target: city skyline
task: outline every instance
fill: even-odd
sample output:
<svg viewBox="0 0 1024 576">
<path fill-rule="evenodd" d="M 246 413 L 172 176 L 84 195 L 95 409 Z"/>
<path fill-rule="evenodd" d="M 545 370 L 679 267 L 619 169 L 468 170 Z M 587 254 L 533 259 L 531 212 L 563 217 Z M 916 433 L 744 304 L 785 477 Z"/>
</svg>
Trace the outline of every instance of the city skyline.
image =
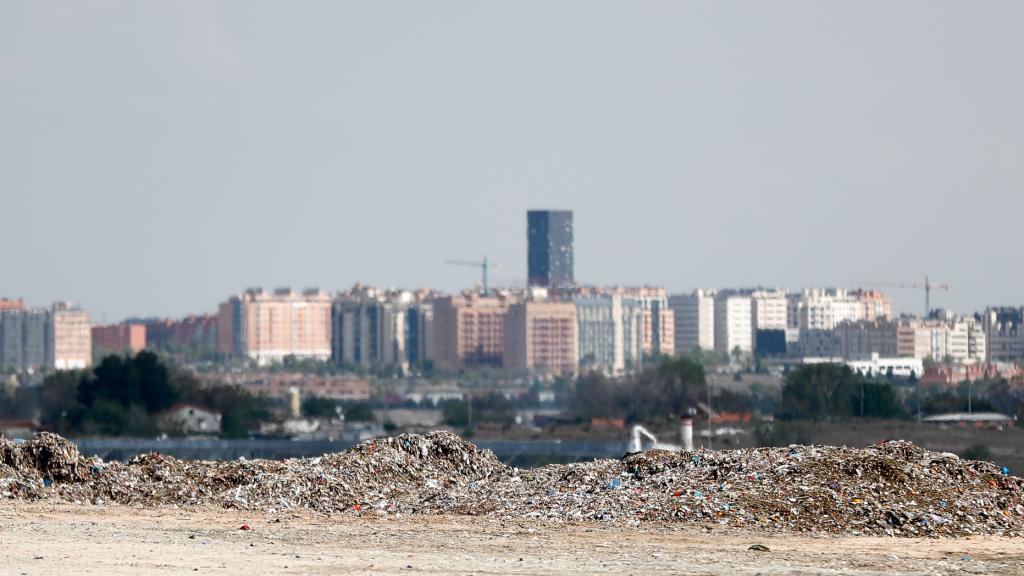
<svg viewBox="0 0 1024 576">
<path fill-rule="evenodd" d="M 818 284 L 802 286 L 769 285 L 762 283 L 723 286 L 701 283 L 675 289 L 648 282 L 617 282 L 598 284 L 577 279 L 576 286 L 584 288 L 660 288 L 672 295 L 687 295 L 697 291 L 722 291 L 781 290 L 795 295 L 807 290 L 880 290 L 891 300 L 894 317 L 924 317 L 924 280 L 908 279 L 906 283 Z M 94 325 L 113 325 L 135 320 L 160 319 L 183 319 L 202 316 L 217 315 L 220 301 L 224 299 L 225 293 L 213 295 L 210 301 L 198 309 L 183 309 L 179 303 L 174 306 L 180 312 L 164 313 L 151 310 L 114 317 L 84 301 L 68 296 L 65 291 L 56 290 L 58 297 L 48 301 L 21 294 L 0 294 L 0 300 L 21 301 L 26 309 L 42 309 L 65 302 L 90 313 Z M 455 295 L 478 291 L 481 287 L 479 272 L 469 271 L 466 275 L 476 277 L 473 281 L 447 289 L 423 283 L 415 285 L 376 284 L 357 280 L 347 285 L 330 287 L 316 284 L 297 285 L 293 283 L 263 284 L 248 284 L 227 289 L 226 295 L 237 295 L 251 290 L 264 291 L 291 290 L 295 291 L 318 290 L 330 295 L 342 294 L 354 288 L 363 287 L 387 291 L 391 290 L 416 292 L 423 291 L 435 292 L 440 295 Z M 979 313 L 989 308 L 1008 307 L 1021 307 L 1024 300 L 1009 302 L 987 302 L 975 308 L 959 309 L 943 304 L 949 298 L 944 291 L 935 293 L 934 288 L 931 297 L 931 309 L 964 315 Z M 499 277 L 496 282 L 492 279 L 490 283 L 490 291 L 521 291 L 529 289 L 527 279 L 502 282 L 508 278 Z M 893 287 L 901 284 L 906 288 Z"/>
<path fill-rule="evenodd" d="M 0 293 L 39 305 L 70 298 L 107 323 L 127 317 L 211 312 L 223 295 L 251 286 L 340 289 L 356 283 L 459 290 L 477 282 L 472 269 L 447 267 L 443 260 L 487 257 L 503 265 L 494 275 L 495 285 L 527 279 L 522 215 L 530 208 L 573 209 L 576 280 L 593 285 L 658 285 L 676 293 L 694 288 L 761 285 L 789 287 L 921 282 L 925 274 L 952 287 L 933 302 L 964 313 L 1024 301 L 1017 217 L 1023 211 L 1024 79 L 1013 73 L 1024 42 L 1015 25 L 1024 19 L 1024 4 L 936 2 L 817 4 L 784 1 L 770 4 L 570 2 L 497 6 L 457 2 L 354 5 L 315 1 L 292 7 L 271 2 L 87 3 L 47 1 L 0 6 L 0 66 L 0 157 L 4 158 L 0 239 L 6 250 Z M 898 311 L 917 312 L 923 299 L 916 291 L 889 290 Z"/>
</svg>

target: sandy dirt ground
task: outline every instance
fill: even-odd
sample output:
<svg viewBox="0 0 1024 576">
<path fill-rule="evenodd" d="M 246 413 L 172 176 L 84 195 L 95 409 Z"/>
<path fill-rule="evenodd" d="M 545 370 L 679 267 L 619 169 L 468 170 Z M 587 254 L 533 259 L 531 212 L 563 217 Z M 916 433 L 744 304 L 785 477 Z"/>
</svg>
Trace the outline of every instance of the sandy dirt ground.
<svg viewBox="0 0 1024 576">
<path fill-rule="evenodd" d="M 726 574 L 1024 574 L 1024 540 L 995 537 L 952 539 L 901 539 L 866 537 L 789 536 L 675 525 L 618 526 L 595 523 L 564 525 L 524 521 L 501 521 L 471 517 L 360 518 L 353 515 L 328 517 L 305 514 L 260 514 L 220 510 L 140 510 L 118 507 L 0 503 L 0 574 L 43 576 L 101 574 L 215 574 L 252 576 L 258 574 Z M 769 547 L 768 551 L 748 550 L 753 543 Z"/>
</svg>

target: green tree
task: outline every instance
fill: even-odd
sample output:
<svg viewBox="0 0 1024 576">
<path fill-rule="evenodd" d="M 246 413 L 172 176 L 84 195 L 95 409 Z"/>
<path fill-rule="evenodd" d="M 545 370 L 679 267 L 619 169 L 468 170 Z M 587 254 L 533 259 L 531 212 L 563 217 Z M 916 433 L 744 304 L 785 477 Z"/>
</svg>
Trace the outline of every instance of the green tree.
<svg viewBox="0 0 1024 576">
<path fill-rule="evenodd" d="M 93 378 L 85 378 L 80 382 L 77 395 L 79 402 L 88 408 L 93 406 L 98 400 L 108 400 L 126 406 L 137 404 L 142 406 L 151 414 L 167 408 L 174 404 L 178 399 L 177 391 L 171 386 L 167 368 L 153 352 L 143 351 L 133 357 L 112 355 L 105 357 L 93 371 Z"/>
<path fill-rule="evenodd" d="M 624 416 L 625 407 L 622 402 L 619 386 L 613 381 L 598 372 L 591 372 L 579 378 L 570 393 L 568 411 L 577 419 L 587 421 L 595 417 L 619 417 Z"/>
<path fill-rule="evenodd" d="M 79 385 L 86 376 L 84 371 L 58 371 L 45 377 L 42 384 L 40 393 L 41 411 L 41 424 L 45 428 L 63 435 L 72 435 L 76 430 L 76 425 L 85 407 L 78 401 L 77 396 Z"/>
<path fill-rule="evenodd" d="M 242 438 L 248 436 L 250 432 L 258 428 L 260 422 L 270 417 L 270 412 L 267 400 L 261 396 L 255 396 L 237 386 L 216 385 L 203 388 L 203 394 L 197 403 L 200 406 L 220 412 L 222 416 L 221 425 L 221 435 L 226 438 Z"/>
<path fill-rule="evenodd" d="M 1012 388 L 1007 380 L 1002 379 L 989 383 L 984 392 L 984 397 L 994 409 L 1004 414 L 1011 415 L 1017 414 L 1020 410 L 1023 404 L 1020 396 L 1024 390 Z"/>
<path fill-rule="evenodd" d="M 851 398 L 856 394 L 859 399 L 859 386 L 862 378 L 857 375 L 846 365 L 823 363 L 802 365 L 788 373 L 782 389 L 781 398 L 776 416 L 784 420 L 797 420 L 801 419 L 820 420 L 851 415 Z"/>
<path fill-rule="evenodd" d="M 876 418 L 902 418 L 906 415 L 895 389 L 889 382 L 867 382 L 863 384 L 864 408 L 864 416 Z M 856 402 L 855 406 L 851 406 L 851 413 L 859 414 L 860 400 L 859 392 L 851 398 L 851 402 Z"/>
<path fill-rule="evenodd" d="M 968 408 L 968 402 L 966 397 L 966 393 L 962 396 L 947 392 L 933 396 L 926 401 L 923 407 L 923 412 L 930 415 L 961 412 L 967 412 Z M 973 398 L 971 404 L 971 410 L 974 412 L 990 411 L 994 409 L 993 405 L 985 398 Z"/>
<path fill-rule="evenodd" d="M 680 357 L 666 359 L 653 367 L 643 371 L 634 387 L 639 393 L 635 398 L 645 404 L 644 410 L 632 410 L 636 416 L 643 414 L 662 416 L 683 416 L 700 401 L 704 399 L 706 388 L 705 373 L 701 365 L 687 358 Z"/>
</svg>

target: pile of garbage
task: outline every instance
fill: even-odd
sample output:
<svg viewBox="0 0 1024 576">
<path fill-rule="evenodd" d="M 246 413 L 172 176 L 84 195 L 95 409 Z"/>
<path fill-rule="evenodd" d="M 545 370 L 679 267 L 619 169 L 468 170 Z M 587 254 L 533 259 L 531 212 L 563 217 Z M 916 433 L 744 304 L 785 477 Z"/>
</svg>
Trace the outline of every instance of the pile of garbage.
<svg viewBox="0 0 1024 576">
<path fill-rule="evenodd" d="M 490 451 L 482 450 L 451 433 L 435 432 L 424 435 L 409 434 L 365 442 L 343 452 L 315 458 L 218 462 L 184 461 L 151 453 L 119 464 L 80 456 L 74 444 L 54 434 L 41 434 L 29 441 L 17 443 L 0 439 L 0 498 L 156 507 L 177 506 L 214 506 L 272 513 L 300 509 L 332 514 L 343 513 L 386 516 L 401 514 L 465 514 L 558 521 L 689 522 L 709 527 L 736 527 L 762 530 L 906 536 L 958 536 L 976 534 L 1024 535 L 1024 481 L 988 462 L 962 460 L 953 454 L 932 452 L 900 440 L 861 449 L 815 446 L 686 452 L 646 451 L 621 458 L 522 470 L 503 465 Z"/>
</svg>

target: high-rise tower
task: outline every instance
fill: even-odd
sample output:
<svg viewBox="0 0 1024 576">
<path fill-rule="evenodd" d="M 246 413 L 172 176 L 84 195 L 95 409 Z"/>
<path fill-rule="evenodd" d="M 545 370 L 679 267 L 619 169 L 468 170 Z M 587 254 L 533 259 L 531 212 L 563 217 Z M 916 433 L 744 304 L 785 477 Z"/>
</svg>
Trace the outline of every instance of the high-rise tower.
<svg viewBox="0 0 1024 576">
<path fill-rule="evenodd" d="M 574 284 L 573 265 L 573 211 L 539 210 L 528 211 L 528 282 L 530 286 L 540 286 L 554 288 Z"/>
</svg>

